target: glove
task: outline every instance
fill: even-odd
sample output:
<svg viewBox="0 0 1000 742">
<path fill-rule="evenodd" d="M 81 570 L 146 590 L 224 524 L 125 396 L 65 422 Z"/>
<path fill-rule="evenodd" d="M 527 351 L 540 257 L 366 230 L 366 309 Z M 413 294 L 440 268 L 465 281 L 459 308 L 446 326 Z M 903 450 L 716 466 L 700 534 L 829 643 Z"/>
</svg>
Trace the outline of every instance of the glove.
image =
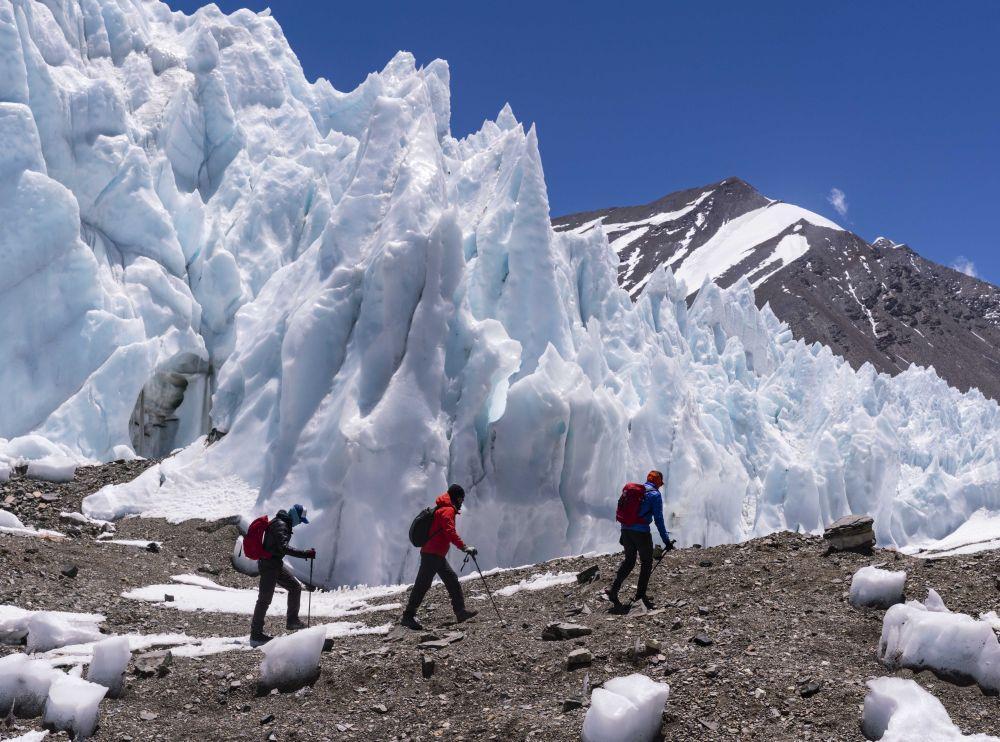
<svg viewBox="0 0 1000 742">
<path fill-rule="evenodd" d="M 664 553 L 675 549 L 675 540 L 671 539 L 668 539 L 663 548 Z"/>
<path fill-rule="evenodd" d="M 306 550 L 306 558 L 309 559 L 315 559 L 316 555 L 316 550 L 313 548 L 309 548 L 311 549 Z"/>
<path fill-rule="evenodd" d="M 478 550 L 474 547 L 470 546 L 466 546 L 465 550 L 464 548 L 465 553 L 472 557 L 474 557 L 478 554 Z"/>
</svg>

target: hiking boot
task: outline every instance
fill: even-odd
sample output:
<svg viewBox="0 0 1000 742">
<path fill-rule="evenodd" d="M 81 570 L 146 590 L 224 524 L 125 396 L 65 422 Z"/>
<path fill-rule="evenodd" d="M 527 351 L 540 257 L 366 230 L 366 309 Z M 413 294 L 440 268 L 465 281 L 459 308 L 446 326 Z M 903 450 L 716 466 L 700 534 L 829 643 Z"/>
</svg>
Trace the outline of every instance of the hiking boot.
<svg viewBox="0 0 1000 742">
<path fill-rule="evenodd" d="M 412 615 L 404 614 L 400 621 L 400 625 L 409 629 L 416 631 L 422 631 L 424 628 L 422 624 Z"/>
<path fill-rule="evenodd" d="M 605 590 L 605 595 L 612 604 L 613 608 L 617 609 L 621 609 L 622 605 L 619 599 L 617 591 L 612 591 L 610 588 Z"/>
<path fill-rule="evenodd" d="M 301 630 L 307 628 L 307 625 L 298 619 L 296 619 L 287 621 L 286 628 L 290 631 L 296 631 Z"/>
<path fill-rule="evenodd" d="M 653 610 L 655 607 L 655 603 L 651 599 L 646 596 L 637 596 L 633 602 L 640 601 L 644 605 L 647 610 Z"/>
<path fill-rule="evenodd" d="M 259 647 L 271 641 L 274 637 L 261 633 L 263 634 L 251 634 L 250 639 L 250 647 Z"/>
<path fill-rule="evenodd" d="M 466 621 L 472 618 L 478 614 L 478 610 L 472 609 L 463 609 L 456 613 L 456 622 L 461 623 Z"/>
</svg>

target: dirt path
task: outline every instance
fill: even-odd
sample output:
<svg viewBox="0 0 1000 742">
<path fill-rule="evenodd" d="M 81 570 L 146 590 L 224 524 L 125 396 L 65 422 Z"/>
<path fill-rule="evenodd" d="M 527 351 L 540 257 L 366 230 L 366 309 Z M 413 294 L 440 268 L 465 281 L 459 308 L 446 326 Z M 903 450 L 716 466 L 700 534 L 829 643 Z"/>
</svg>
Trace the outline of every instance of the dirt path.
<svg viewBox="0 0 1000 742">
<path fill-rule="evenodd" d="M 618 556 L 567 559 L 489 577 L 495 590 L 544 572 L 576 572 L 596 563 L 601 574 L 595 583 L 564 585 L 497 598 L 507 624 L 502 626 L 483 597 L 478 581 L 464 584 L 481 616 L 461 626 L 464 639 L 434 653 L 435 672 L 429 680 L 422 678 L 419 636 L 395 628 L 388 636 L 358 636 L 336 641 L 332 652 L 324 654 L 318 683 L 297 694 L 254 696 L 259 652 L 231 652 L 198 659 L 177 658 L 166 678 L 132 678 L 122 698 L 103 702 L 98 740 L 236 740 L 273 738 L 279 740 L 577 740 L 586 708 L 562 712 L 565 699 L 583 699 L 584 676 L 593 684 L 639 670 L 672 687 L 661 733 L 669 740 L 860 740 L 859 723 L 866 679 L 889 674 L 875 659 L 883 611 L 857 611 L 845 602 L 851 575 L 861 565 L 884 562 L 909 572 L 907 596 L 923 599 L 929 586 L 938 590 L 950 608 L 975 614 L 997 608 L 997 552 L 928 562 L 880 551 L 873 555 L 825 555 L 822 540 L 786 533 L 741 544 L 673 552 L 654 575 L 651 591 L 661 610 L 624 617 L 609 615 L 601 594 L 617 563 Z M 25 607 L 101 612 L 108 632 L 183 632 L 193 636 L 234 636 L 247 634 L 249 616 L 180 611 L 122 598 L 124 590 L 169 581 L 172 574 L 197 573 L 232 587 L 255 588 L 255 582 L 228 567 L 236 526 L 192 521 L 173 526 L 160 520 L 126 519 L 118 523 L 116 538 L 162 541 L 160 552 L 95 542 L 96 529 L 85 527 L 78 537 L 59 542 L 0 535 L 0 603 Z M 107 481 L 136 476 L 140 464 L 113 464 L 81 472 L 74 483 L 49 485 L 16 479 L 0 485 L 0 499 L 28 525 L 67 530 L 56 509 L 78 510 L 80 497 Z M 1000 734 L 1000 703 L 974 687 L 959 687 L 922 672 L 916 679 L 942 701 L 962 730 Z M 591 627 L 593 634 L 570 641 L 542 641 L 542 628 L 559 619 Z M 434 587 L 421 617 L 429 627 L 444 627 L 451 616 L 442 587 Z M 565 656 L 579 645 L 595 655 L 591 667 L 567 672 Z M 366 613 L 352 619 L 375 625 L 397 618 L 393 613 Z M 660 641 L 660 654 L 634 656 L 634 647 Z M 35 490 L 57 495 L 58 501 L 38 510 Z M 806 698 L 800 693 L 806 683 L 822 683 L 818 692 Z M 73 580 L 59 574 L 70 563 L 80 569 Z M 689 641 L 698 633 L 709 637 L 709 647 Z M 281 621 L 272 619 L 269 628 L 280 633 Z M 38 721 L 24 720 L 24 728 L 38 728 Z M 374 601 L 399 602 L 400 595 Z"/>
</svg>

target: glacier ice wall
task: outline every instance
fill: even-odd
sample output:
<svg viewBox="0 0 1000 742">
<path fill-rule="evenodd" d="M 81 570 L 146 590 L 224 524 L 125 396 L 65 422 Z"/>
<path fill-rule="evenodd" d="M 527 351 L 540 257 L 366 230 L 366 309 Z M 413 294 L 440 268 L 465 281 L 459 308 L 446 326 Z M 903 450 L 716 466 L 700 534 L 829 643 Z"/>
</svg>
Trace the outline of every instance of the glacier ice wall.
<svg viewBox="0 0 1000 742">
<path fill-rule="evenodd" d="M 683 544 L 725 542 L 784 528 L 813 531 L 848 511 L 874 514 L 881 543 L 912 544 L 946 536 L 977 510 L 1000 510 L 1000 408 L 977 393 L 959 394 L 929 370 L 913 368 L 893 379 L 850 367 L 821 346 L 798 343 L 768 309 L 759 312 L 746 282 L 724 291 L 707 282 L 689 308 L 682 288 L 667 271 L 654 276 L 634 305 L 616 283 L 617 260 L 603 236 L 553 233 L 537 136 L 507 109 L 464 140 L 450 135 L 449 68 L 439 60 L 421 68 L 404 52 L 350 93 L 307 81 L 273 18 L 243 10 L 226 17 L 212 5 L 189 17 L 148 0 L 0 0 L 0 224 L 0 251 L 11 271 L 2 281 L 1 385 L 24 392 L 0 412 L 0 465 L 45 455 L 97 460 L 131 455 L 150 414 L 156 426 L 175 416 L 172 442 L 192 444 L 127 485 L 105 489 L 85 502 L 87 512 L 105 518 L 132 512 L 176 518 L 268 511 L 298 501 L 310 508 L 311 525 L 296 530 L 297 541 L 318 547 L 317 574 L 327 584 L 407 580 L 416 565 L 404 533 L 410 517 L 453 480 L 471 492 L 459 528 L 491 564 L 515 564 L 615 545 L 613 506 L 622 482 L 656 467 L 666 471 L 669 523 Z M 211 425 L 226 435 L 210 446 L 198 437 Z"/>
</svg>

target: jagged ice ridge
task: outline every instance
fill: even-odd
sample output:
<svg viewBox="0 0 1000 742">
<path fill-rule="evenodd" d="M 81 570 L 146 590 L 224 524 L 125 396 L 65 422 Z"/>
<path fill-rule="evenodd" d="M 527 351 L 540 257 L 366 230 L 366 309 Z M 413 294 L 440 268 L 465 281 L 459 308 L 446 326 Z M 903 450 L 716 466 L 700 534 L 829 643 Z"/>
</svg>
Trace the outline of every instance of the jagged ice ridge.
<svg viewBox="0 0 1000 742">
<path fill-rule="evenodd" d="M 449 67 L 438 59 L 422 69 L 404 52 L 349 94 L 322 80 L 309 84 L 274 19 L 242 9 L 227 17 L 211 5 L 188 17 L 157 2 L 133 0 L 0 0 L 0 256 L 7 270 L 0 280 L 0 385 L 9 392 L 0 413 L 0 471 L 25 460 L 94 461 L 187 448 L 127 485 L 105 489 L 84 504 L 87 514 L 104 519 L 132 512 L 179 518 L 268 511 L 299 501 L 310 510 L 310 526 L 295 530 L 297 542 L 318 547 L 317 580 L 328 585 L 406 580 L 416 565 L 404 533 L 410 517 L 453 480 L 470 490 L 460 529 L 488 564 L 521 564 L 615 545 L 614 503 L 622 483 L 662 467 L 671 525 L 682 544 L 725 542 L 784 528 L 814 531 L 848 511 L 873 513 L 881 544 L 919 544 L 946 536 L 978 510 L 1000 510 L 1000 408 L 977 392 L 961 395 L 928 370 L 913 367 L 894 379 L 850 367 L 825 348 L 797 342 L 768 309 L 758 310 L 746 281 L 724 291 L 706 282 L 692 306 L 669 271 L 655 273 L 634 305 L 616 282 L 617 258 L 599 229 L 585 235 L 553 233 L 536 131 L 525 131 L 508 108 L 464 140 L 450 135 Z M 202 437 L 212 426 L 227 435 L 209 447 Z"/>
</svg>

